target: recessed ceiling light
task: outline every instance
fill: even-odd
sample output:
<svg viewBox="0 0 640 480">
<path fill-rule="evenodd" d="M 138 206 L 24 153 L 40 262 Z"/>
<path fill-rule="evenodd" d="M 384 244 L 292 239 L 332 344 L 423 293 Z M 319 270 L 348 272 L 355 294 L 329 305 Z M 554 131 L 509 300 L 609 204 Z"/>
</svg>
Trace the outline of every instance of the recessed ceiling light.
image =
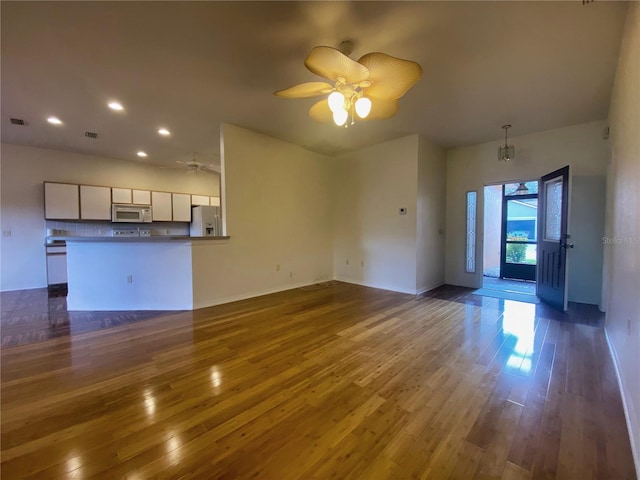
<svg viewBox="0 0 640 480">
<path fill-rule="evenodd" d="M 143 151 L 138 151 L 137 154 L 137 156 L 142 157 L 147 157 L 147 153 Z"/>
<path fill-rule="evenodd" d="M 57 125 L 61 125 L 62 123 L 62 121 L 58 118 L 54 116 L 50 116 L 52 117 L 48 117 L 47 120 L 50 124 Z"/>
<path fill-rule="evenodd" d="M 108 107 L 113 110 L 117 111 L 121 111 L 123 110 L 123 106 L 119 102 L 113 101 L 109 103 L 108 102 Z"/>
<path fill-rule="evenodd" d="M 168 136 L 170 135 L 170 131 L 168 129 L 164 128 L 160 128 L 158 131 L 159 134 L 164 136 Z"/>
</svg>

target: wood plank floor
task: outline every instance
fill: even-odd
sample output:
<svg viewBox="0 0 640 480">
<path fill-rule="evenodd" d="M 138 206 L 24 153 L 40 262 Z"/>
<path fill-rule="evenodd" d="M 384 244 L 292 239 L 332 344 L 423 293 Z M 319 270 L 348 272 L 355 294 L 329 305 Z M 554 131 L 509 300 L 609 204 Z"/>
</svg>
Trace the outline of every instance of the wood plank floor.
<svg viewBox="0 0 640 480">
<path fill-rule="evenodd" d="M 28 344 L 58 337 L 93 331 L 156 317 L 176 312 L 146 311 L 104 311 L 96 312 L 74 311 L 67 311 L 66 288 L 66 283 L 64 288 L 52 289 L 42 288 L 4 292 L 0 292 L 0 345 L 3 347 Z"/>
<path fill-rule="evenodd" d="M 36 478 L 344 479 L 349 478 L 376 479 L 636 479 L 616 378 L 602 329 L 577 323 L 538 305 L 474 296 L 469 289 L 444 287 L 421 298 L 335 282 L 325 288 L 300 289 L 207 309 L 162 316 L 87 333 L 75 334 L 1 349 L 1 471 L 3 479 Z"/>
</svg>

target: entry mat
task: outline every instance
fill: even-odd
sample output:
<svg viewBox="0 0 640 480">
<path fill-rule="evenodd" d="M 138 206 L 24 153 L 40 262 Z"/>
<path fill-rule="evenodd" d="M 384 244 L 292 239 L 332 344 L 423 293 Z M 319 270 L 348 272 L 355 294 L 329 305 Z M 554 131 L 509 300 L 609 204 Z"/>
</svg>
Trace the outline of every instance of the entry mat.
<svg viewBox="0 0 640 480">
<path fill-rule="evenodd" d="M 538 304 L 540 303 L 540 299 L 536 295 L 526 294 L 508 291 L 494 290 L 487 288 L 481 288 L 474 291 L 473 294 L 508 300 L 518 301 L 522 302 Z"/>
</svg>

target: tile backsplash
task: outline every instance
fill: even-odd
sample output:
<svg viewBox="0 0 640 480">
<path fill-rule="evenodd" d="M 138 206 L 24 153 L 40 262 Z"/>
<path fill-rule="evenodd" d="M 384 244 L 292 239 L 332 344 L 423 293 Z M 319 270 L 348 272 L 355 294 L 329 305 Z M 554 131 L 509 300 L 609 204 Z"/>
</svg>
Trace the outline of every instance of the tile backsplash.
<svg viewBox="0 0 640 480">
<path fill-rule="evenodd" d="M 83 222 L 70 222 L 47 220 L 45 222 L 45 237 L 47 231 L 55 229 L 62 233 L 56 233 L 55 236 L 83 236 L 96 237 L 103 236 L 108 237 L 112 236 L 113 229 L 132 228 L 138 228 L 151 230 L 151 235 L 159 235 L 176 236 L 189 235 L 189 224 L 177 222 L 147 223 L 124 223 L 98 222 L 85 223 Z"/>
</svg>

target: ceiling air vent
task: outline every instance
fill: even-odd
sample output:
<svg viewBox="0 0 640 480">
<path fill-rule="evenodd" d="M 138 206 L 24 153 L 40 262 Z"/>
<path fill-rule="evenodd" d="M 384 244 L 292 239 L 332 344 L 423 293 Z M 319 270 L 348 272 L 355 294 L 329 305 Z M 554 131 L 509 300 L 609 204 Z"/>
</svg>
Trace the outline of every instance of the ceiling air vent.
<svg viewBox="0 0 640 480">
<path fill-rule="evenodd" d="M 97 139 L 98 135 L 97 133 L 93 132 L 86 131 L 84 135 L 86 137 L 93 139 Z"/>
<path fill-rule="evenodd" d="M 10 123 L 14 125 L 26 126 L 26 122 L 23 119 L 15 118 L 10 118 Z"/>
</svg>

